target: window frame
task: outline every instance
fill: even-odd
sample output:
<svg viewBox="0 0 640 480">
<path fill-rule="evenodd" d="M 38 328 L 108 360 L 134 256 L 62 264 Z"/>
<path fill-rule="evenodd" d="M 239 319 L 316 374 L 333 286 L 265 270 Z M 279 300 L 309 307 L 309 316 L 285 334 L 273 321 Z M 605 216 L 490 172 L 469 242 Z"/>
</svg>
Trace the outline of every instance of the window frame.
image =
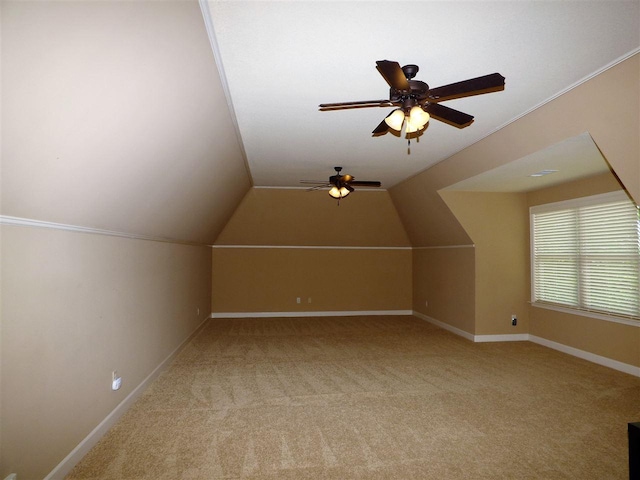
<svg viewBox="0 0 640 480">
<path fill-rule="evenodd" d="M 591 310 L 583 306 L 576 307 L 555 303 L 540 301 L 536 301 L 535 286 L 535 253 L 534 230 L 534 214 L 598 205 L 626 200 L 631 202 L 638 209 L 638 205 L 633 202 L 624 190 L 611 192 L 544 204 L 529 206 L 530 237 L 530 279 L 531 283 L 530 302 L 532 306 L 560 312 L 640 327 L 640 318 L 626 315 Z M 640 223 L 639 225 L 639 236 L 640 234 Z"/>
</svg>

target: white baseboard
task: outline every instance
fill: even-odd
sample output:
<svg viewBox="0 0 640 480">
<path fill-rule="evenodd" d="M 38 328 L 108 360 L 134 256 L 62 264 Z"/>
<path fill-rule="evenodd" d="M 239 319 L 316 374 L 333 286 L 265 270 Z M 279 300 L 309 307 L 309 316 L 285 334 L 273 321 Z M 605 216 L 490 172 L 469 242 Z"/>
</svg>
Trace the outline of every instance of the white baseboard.
<svg viewBox="0 0 640 480">
<path fill-rule="evenodd" d="M 640 377 L 640 367 L 628 364 L 559 343 L 529 334 L 480 335 L 474 335 L 445 323 L 432 318 L 419 312 L 414 311 L 413 315 L 435 325 L 476 343 L 489 342 L 520 341 L 530 341 L 541 345 L 600 365 L 638 377 Z"/>
<path fill-rule="evenodd" d="M 272 312 L 213 312 L 210 318 L 265 318 L 288 317 L 314 317 L 337 316 L 360 316 L 383 315 L 411 315 L 414 313 L 410 310 L 377 310 L 373 311 L 300 311 Z"/>
<path fill-rule="evenodd" d="M 471 341 L 474 341 L 475 336 L 470 333 L 452 326 L 448 324 L 435 319 L 419 312 L 413 310 L 413 315 L 439 327 L 464 338 Z"/>
<path fill-rule="evenodd" d="M 144 391 L 159 375 L 162 371 L 166 369 L 175 357 L 200 331 L 206 324 L 210 317 L 208 317 L 198 326 L 194 332 L 171 353 L 124 399 L 93 430 L 46 476 L 44 480 L 58 480 L 63 479 L 86 454 L 106 433 L 133 404 Z"/>
<path fill-rule="evenodd" d="M 474 335 L 473 341 L 478 343 L 489 342 L 502 342 L 525 341 L 529 341 L 529 334 L 498 334 L 496 335 Z"/>
<path fill-rule="evenodd" d="M 621 362 L 605 357 L 559 343 L 533 335 L 529 335 L 529 341 L 539 344 L 582 359 L 638 377 L 640 377 L 640 367 L 635 366 Z"/>
</svg>

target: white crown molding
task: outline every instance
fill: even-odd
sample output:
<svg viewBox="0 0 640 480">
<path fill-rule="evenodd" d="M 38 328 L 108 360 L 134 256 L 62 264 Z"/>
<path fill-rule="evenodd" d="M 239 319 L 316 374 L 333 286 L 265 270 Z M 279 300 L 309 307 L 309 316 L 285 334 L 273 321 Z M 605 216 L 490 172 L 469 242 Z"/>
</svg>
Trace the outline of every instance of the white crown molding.
<svg viewBox="0 0 640 480">
<path fill-rule="evenodd" d="M 341 250 L 410 250 L 413 248 L 409 246 L 402 247 L 386 246 L 302 246 L 290 245 L 286 246 L 282 245 L 211 245 L 211 247 L 216 249 L 220 248 L 237 249 L 318 249 Z"/>
<path fill-rule="evenodd" d="M 475 244 L 467 244 L 465 245 L 457 245 L 435 246 L 412 247 L 413 250 L 419 250 L 438 249 L 448 249 L 469 248 L 475 248 Z"/>
<path fill-rule="evenodd" d="M 640 52 L 640 47 L 637 47 L 614 60 L 595 71 L 589 74 L 544 100 L 523 113 L 515 117 L 509 121 L 498 127 L 492 132 L 490 132 L 488 136 L 502 129 L 539 108 L 585 83 L 590 80 L 621 63 Z M 483 137 L 480 141 L 487 137 Z"/>
<path fill-rule="evenodd" d="M 354 316 L 367 316 L 390 315 L 412 315 L 412 310 L 376 310 L 372 311 L 304 311 L 298 312 L 294 311 L 276 312 L 215 312 L 211 313 L 211 318 L 217 319 L 224 318 L 280 318 L 285 317 L 290 318 L 301 317 L 299 318 L 318 317 L 331 317 Z"/>
<path fill-rule="evenodd" d="M 540 108 L 566 93 L 567 93 L 600 74 L 612 68 L 639 53 L 640 53 L 640 46 L 626 53 L 599 69 L 586 76 L 560 91 L 537 104 L 526 111 L 498 126 L 472 143 L 459 150 L 453 152 L 447 157 L 427 167 L 432 168 L 436 165 L 445 161 L 453 157 L 461 152 L 482 141 L 525 116 Z M 423 173 L 426 169 L 413 174 L 397 183 L 391 188 L 395 188 L 404 183 Z"/>
<path fill-rule="evenodd" d="M 8 216 L 0 216 L 0 225 L 28 227 L 41 228 L 68 231 L 79 233 L 93 234 L 100 235 L 121 237 L 131 239 L 169 243 L 191 245 L 200 246 L 204 246 L 204 244 L 169 238 L 144 235 L 121 232 L 81 226 L 65 224 Z"/>
<path fill-rule="evenodd" d="M 95 228 L 44 221 L 10 216 L 4 216 L 0 215 L 0 225 L 19 226 L 27 227 L 44 228 L 82 233 L 121 237 L 125 238 L 179 244 L 198 246 L 205 246 L 203 244 L 165 237 L 160 237 L 128 233 Z M 215 245 L 207 245 L 212 248 L 247 249 L 317 249 L 340 250 L 411 250 L 451 248 L 474 248 L 476 245 L 460 245 L 425 247 L 399 246 L 324 246 L 320 245 L 316 246 L 292 245 Z"/>
<path fill-rule="evenodd" d="M 28 227 L 43 228 L 109 236 L 114 236 L 132 239 L 198 246 L 203 246 L 204 244 L 169 238 L 144 235 L 121 232 L 81 226 L 57 223 L 11 216 L 0 216 L 0 225 L 19 226 Z M 403 246 L 325 246 L 319 245 L 315 246 L 295 245 L 214 245 L 207 246 L 217 249 L 305 249 L 350 250 L 413 250 L 436 249 L 467 248 L 474 248 L 476 245 L 460 245 L 421 247 Z"/>
<path fill-rule="evenodd" d="M 240 130 L 225 72 L 220 51 L 215 33 L 215 30 L 209 7 L 209 0 L 199 0 L 199 4 L 211 48 L 218 72 L 221 84 L 227 103 L 230 117 L 235 131 L 238 144 L 252 187 L 253 185 L 253 179 L 249 165 Z"/>
<path fill-rule="evenodd" d="M 306 186 L 266 186 L 254 185 L 253 188 L 256 189 L 270 189 L 293 190 L 309 190 L 310 187 Z M 362 193 L 367 192 L 372 193 L 387 192 L 387 188 L 374 188 L 376 189 L 371 188 L 367 189 L 367 187 L 363 187 L 363 189 L 359 189 L 357 193 Z M 329 190 L 329 187 L 323 187 L 315 189 L 323 191 Z"/>
</svg>

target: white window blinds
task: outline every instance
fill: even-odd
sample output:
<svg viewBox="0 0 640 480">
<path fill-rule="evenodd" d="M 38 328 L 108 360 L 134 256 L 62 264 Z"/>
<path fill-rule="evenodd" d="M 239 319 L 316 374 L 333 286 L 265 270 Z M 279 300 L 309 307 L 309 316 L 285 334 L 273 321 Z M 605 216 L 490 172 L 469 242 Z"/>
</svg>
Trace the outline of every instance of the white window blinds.
<svg viewBox="0 0 640 480">
<path fill-rule="evenodd" d="M 640 228 L 638 210 L 622 191 L 531 208 L 533 301 L 563 306 L 593 312 L 640 319 Z"/>
</svg>

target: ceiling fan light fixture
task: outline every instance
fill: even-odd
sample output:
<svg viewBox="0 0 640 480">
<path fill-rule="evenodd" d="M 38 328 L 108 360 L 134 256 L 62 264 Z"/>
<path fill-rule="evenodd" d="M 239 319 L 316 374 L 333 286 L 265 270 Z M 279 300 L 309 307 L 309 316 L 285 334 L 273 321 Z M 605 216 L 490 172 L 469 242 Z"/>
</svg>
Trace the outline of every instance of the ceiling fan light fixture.
<svg viewBox="0 0 640 480">
<path fill-rule="evenodd" d="M 352 189 L 351 190 L 349 189 L 345 186 L 340 187 L 336 186 L 333 186 L 328 192 L 330 196 L 336 199 L 340 199 L 346 197 L 350 193 Z"/>
<path fill-rule="evenodd" d="M 340 200 L 348 195 L 355 190 L 354 186 L 371 188 L 374 187 L 381 187 L 381 181 L 362 180 L 356 181 L 352 175 L 347 174 L 341 175 L 342 167 L 336 166 L 334 167 L 336 174 L 329 177 L 328 182 L 324 182 L 301 180 L 301 183 L 306 183 L 319 184 L 307 190 L 317 190 L 323 187 L 329 187 L 328 193 L 330 197 L 338 200 L 338 205 L 340 204 Z"/>
<path fill-rule="evenodd" d="M 404 111 L 401 109 L 396 109 L 390 113 L 384 120 L 387 125 L 391 128 L 397 131 L 401 131 L 402 127 L 405 117 Z"/>
<path fill-rule="evenodd" d="M 414 133 L 421 129 L 420 128 L 420 127 L 413 122 L 410 118 L 407 118 L 406 126 L 405 129 L 405 133 L 408 134 Z"/>
<path fill-rule="evenodd" d="M 430 121 L 430 115 L 419 106 L 415 106 L 410 109 L 409 115 L 409 123 L 413 124 L 419 130 L 425 127 L 425 125 Z"/>
</svg>

